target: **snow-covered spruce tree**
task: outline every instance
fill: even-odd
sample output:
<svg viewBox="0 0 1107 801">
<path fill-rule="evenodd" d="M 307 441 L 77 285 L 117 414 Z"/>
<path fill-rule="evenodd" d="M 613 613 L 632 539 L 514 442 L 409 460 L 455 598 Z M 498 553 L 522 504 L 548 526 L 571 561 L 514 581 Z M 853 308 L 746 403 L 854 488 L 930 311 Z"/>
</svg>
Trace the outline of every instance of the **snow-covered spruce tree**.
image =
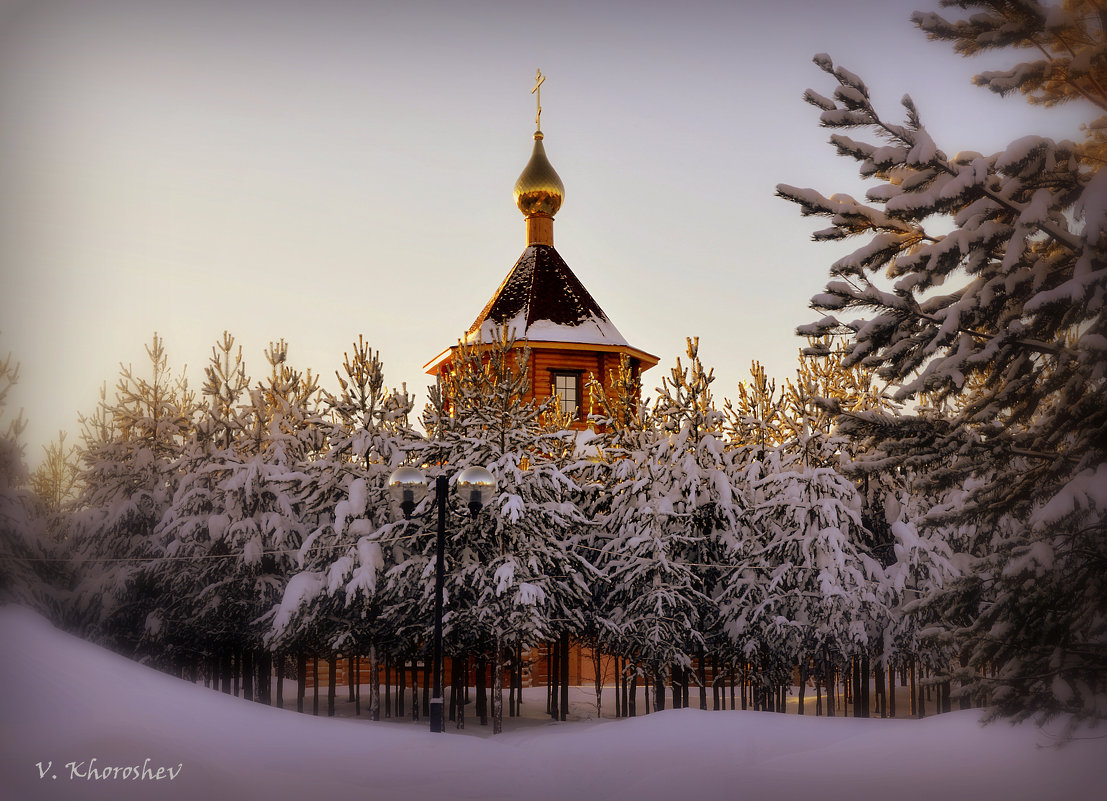
<svg viewBox="0 0 1107 801">
<path fill-rule="evenodd" d="M 188 663 L 195 668 L 205 661 L 217 688 L 224 677 L 223 685 L 230 688 L 232 649 L 223 631 L 211 627 L 211 609 L 199 600 L 214 570 L 225 566 L 230 555 L 218 540 L 226 524 L 220 504 L 218 484 L 228 475 L 228 464 L 236 463 L 248 417 L 244 410 L 250 383 L 241 349 L 227 331 L 213 348 L 201 390 L 201 410 L 196 419 L 192 439 L 185 445 L 179 464 L 180 481 L 171 502 L 157 525 L 156 534 L 168 557 L 144 564 L 140 570 L 148 581 L 170 589 L 162 596 L 165 602 L 147 615 L 145 637 L 166 661 L 182 667 Z"/>
<path fill-rule="evenodd" d="M 789 450 L 787 443 L 767 452 L 764 459 L 747 464 L 744 479 L 751 484 L 752 497 L 736 569 L 727 576 L 719 597 L 722 618 L 733 644 L 758 669 L 767 690 L 789 681 L 794 663 L 822 665 L 826 670 L 855 654 L 883 652 L 882 632 L 887 624 L 880 563 L 865 553 L 860 496 L 855 486 L 833 467 L 807 464 L 799 451 Z"/>
<path fill-rule="evenodd" d="M 369 655 L 370 696 L 368 713 L 372 719 L 380 719 L 378 656 L 383 647 L 396 650 L 399 644 L 385 626 L 382 611 L 387 595 L 381 591 L 385 572 L 404 558 L 403 541 L 395 538 L 402 525 L 393 521 L 387 493 L 387 477 L 420 439 L 407 422 L 414 402 L 405 389 L 390 391 L 384 385 L 383 363 L 361 336 L 345 358 L 342 372 L 336 372 L 341 394 L 324 396 L 333 421 L 327 451 L 305 467 L 309 477 L 303 511 L 309 516 L 311 531 L 298 553 L 299 569 L 289 580 L 268 639 L 276 647 L 290 651 L 306 650 L 331 656 L 340 652 Z"/>
<path fill-rule="evenodd" d="M 44 458 L 41 464 L 30 476 L 30 485 L 48 517 L 53 518 L 48 527 L 56 538 L 63 536 L 67 525 L 66 514 L 77 496 L 79 487 L 79 456 L 77 446 L 66 446 L 66 432 L 59 431 L 58 438 L 47 445 L 43 446 Z"/>
<path fill-rule="evenodd" d="M 213 376 L 217 363 L 225 361 L 232 345 L 225 340 L 225 349 L 215 352 L 206 390 L 217 443 L 230 431 L 239 432 L 228 448 L 219 447 L 193 464 L 189 481 L 177 494 L 158 531 L 167 540 L 166 554 L 171 561 L 191 562 L 190 571 L 172 571 L 168 580 L 175 589 L 177 618 L 197 627 L 205 644 L 217 658 L 224 676 L 233 658 L 234 672 L 244 680 L 244 695 L 252 697 L 255 673 L 267 678 L 269 654 L 264 642 L 269 617 L 278 604 L 308 527 L 304 504 L 307 480 L 305 465 L 324 447 L 324 429 L 317 410 L 318 388 L 315 378 L 288 366 L 286 342 L 271 343 L 266 353 L 271 375 L 244 393 L 239 366 Z M 224 399 L 238 396 L 244 401 L 233 418 L 222 418 L 228 411 Z M 152 633 L 174 622 L 151 619 L 149 626 Z"/>
<path fill-rule="evenodd" d="M 565 470 L 581 490 L 577 502 L 584 519 L 601 524 L 611 513 L 616 465 L 629 457 L 651 435 L 645 431 L 653 426 L 648 413 L 648 403 L 641 398 L 641 382 L 627 355 L 621 353 L 618 367 L 609 369 L 606 378 L 590 375 L 588 385 L 591 407 L 601 411 L 589 419 L 589 430 L 579 433 L 576 439 L 575 459 Z M 620 682 L 632 681 L 635 687 L 639 679 L 646 676 L 645 668 L 636 662 L 637 654 L 629 650 L 620 628 L 612 619 L 607 602 L 612 590 L 607 567 L 613 555 L 605 547 L 612 538 L 603 524 L 583 528 L 580 545 L 594 571 L 589 582 L 590 596 L 580 610 L 583 620 L 579 638 L 591 651 L 593 661 L 597 717 L 602 715 L 603 686 L 608 678 L 616 677 L 616 691 Z M 620 713 L 625 716 L 630 713 L 624 709 Z"/>
<path fill-rule="evenodd" d="M 949 508 L 958 508 L 971 489 L 955 488 L 935 498 L 912 489 L 917 483 L 910 468 L 901 468 L 899 488 L 889 488 L 882 506 L 889 529 L 894 558 L 885 570 L 885 590 L 893 611 L 885 635 L 888 658 L 909 670 L 911 677 L 913 714 L 921 712 L 918 675 L 920 668 L 944 676 L 950 666 L 959 656 L 959 650 L 950 636 L 923 636 L 940 618 L 935 607 L 925 601 L 940 594 L 949 583 L 971 569 L 973 558 L 969 552 L 977 537 L 972 525 L 967 523 L 931 524 L 924 519 L 941 504 Z M 993 529 L 993 536 L 1000 542 L 1008 535 L 1010 521 L 1000 520 Z M 939 688 L 939 703 L 944 702 L 945 685 Z"/>
<path fill-rule="evenodd" d="M 773 518 L 790 520 L 786 533 L 844 559 L 849 571 L 839 578 L 869 600 L 855 608 L 864 615 L 838 622 L 832 636 L 811 637 L 805 627 L 807 614 L 780 617 L 779 623 L 798 627 L 794 637 L 744 641 L 748 662 L 765 661 L 763 675 L 785 678 L 798 658 L 802 677 L 814 666 L 817 681 L 851 652 L 880 659 L 884 639 L 876 629 L 887 604 L 870 602 L 888 596 L 873 558 L 885 564 L 892 560 L 891 541 L 875 479 L 859 476 L 860 494 L 849 478 L 850 441 L 836 433 L 834 410 L 890 408 L 870 371 L 859 366 L 842 367 L 842 351 L 825 338 L 809 339 L 807 351 L 801 351 L 795 377 L 787 380 L 781 393 L 756 361 L 752 364 L 750 381 L 739 383 L 738 404 L 726 402 L 727 426 L 747 483 L 753 488 L 754 498 L 750 514 L 745 517 L 744 557 L 760 553 L 748 566 L 750 570 L 811 571 L 811 566 L 799 567 L 786 547 L 774 556 Z M 735 577 L 728 603 L 728 624 L 735 625 L 735 613 L 749 614 L 750 592 L 768 593 L 761 603 L 784 602 L 791 614 L 803 609 L 798 598 L 785 599 L 795 586 L 805 586 L 803 574 L 775 584 L 781 592 L 775 600 L 767 587 L 745 586 L 747 580 Z M 826 497 L 822 527 L 807 519 L 812 498 Z M 818 639 L 849 646 L 849 650 L 821 645 L 796 648 L 797 644 Z M 812 605 L 833 600 L 812 593 Z M 854 636 L 846 636 L 849 623 L 858 626 Z M 770 644 L 778 641 L 783 649 L 774 653 Z M 825 539 L 816 534 L 820 527 L 828 528 Z M 814 618 L 827 616 L 815 610 Z M 838 587 L 833 580 L 825 587 Z"/>
<path fill-rule="evenodd" d="M 631 441 L 623 457 L 611 461 L 611 510 L 603 521 L 605 578 L 608 585 L 607 618 L 618 633 L 622 652 L 658 677 L 672 670 L 675 693 L 692 682 L 700 685 L 699 706 L 706 708 L 706 668 L 708 654 L 717 663 L 728 655 L 714 597 L 737 545 L 736 522 L 744 509 L 734 485 L 733 453 L 727 449 L 722 430 L 723 414 L 714 408 L 711 391 L 712 371 L 705 370 L 698 356 L 698 339 L 687 340 L 688 368 L 679 361 L 662 383 L 651 420 Z"/>
<path fill-rule="evenodd" d="M 446 551 L 446 652 L 462 657 L 467 650 L 490 653 L 493 683 L 492 702 L 493 732 L 502 728 L 502 672 L 505 653 L 549 639 L 560 626 L 575 624 L 587 593 L 588 565 L 575 546 L 584 522 L 573 500 L 578 489 L 551 457 L 561 451 L 561 439 L 573 433 L 551 430 L 544 421 L 550 402 L 528 400 L 527 348 L 516 348 L 510 332 L 498 331 L 490 343 L 458 346 L 452 368 L 433 389 L 422 420 L 429 439 L 418 458 L 454 480 L 463 467 L 485 465 L 497 479 L 495 498 L 470 520 L 452 515 Z M 433 593 L 433 537 L 425 538 L 422 549 L 392 573 L 424 609 L 430 610 Z M 424 612 L 428 636 L 431 621 Z"/>
<path fill-rule="evenodd" d="M 785 402 L 782 394 L 778 396 L 776 380 L 769 378 L 762 364 L 755 360 L 751 363 L 749 382 L 739 381 L 737 400 L 725 399 L 724 404 L 726 419 L 725 425 L 731 446 L 746 450 L 746 460 L 760 460 L 769 449 L 785 441 L 789 428 L 785 415 Z"/>
<path fill-rule="evenodd" d="M 27 486 L 27 476 L 19 437 L 24 426 L 22 415 L 6 420 L 7 395 L 18 380 L 19 367 L 10 355 L 0 361 L 0 603 L 17 603 L 29 606 L 57 621 L 61 621 L 61 607 L 70 581 L 67 565 L 63 562 L 52 525 L 62 513 L 61 509 L 52 509 Z"/>
<path fill-rule="evenodd" d="M 812 304 L 832 314 L 801 332 L 848 334 L 846 363 L 873 367 L 905 403 L 928 392 L 935 400 L 959 399 L 948 417 L 870 412 L 841 414 L 839 428 L 860 440 L 858 465 L 882 469 L 898 462 L 914 466 L 923 491 L 971 486 L 958 507 L 939 506 L 924 519 L 928 525 L 976 524 L 978 537 L 969 571 L 930 597 L 948 635 L 959 644 L 964 662 L 961 678 L 971 689 L 987 693 L 998 715 L 1042 720 L 1066 711 L 1074 722 L 1107 717 L 1107 444 L 1107 173 L 1101 172 L 1104 115 L 1090 123 L 1091 138 L 1082 144 L 1027 135 L 991 157 L 969 152 L 949 157 L 932 141 L 909 97 L 905 124 L 891 124 L 878 114 L 861 79 L 819 55 L 815 62 L 838 83 L 833 99 L 808 91 L 827 128 L 866 128 L 884 142 L 857 141 L 836 132 L 831 140 L 841 154 L 858 161 L 862 176 L 878 180 L 864 201 L 781 185 L 778 194 L 833 222 L 816 240 L 871 234 L 868 244 L 832 265 L 832 281 Z M 1103 14 L 1090 2 L 1067 3 L 1063 8 L 999 1 L 950 4 L 984 9 L 969 19 L 949 23 L 937 15 L 915 15 L 915 22 L 934 36 L 953 39 L 963 53 L 998 47 L 1030 47 L 1044 58 L 978 77 L 978 82 L 1002 92 L 1019 89 L 1044 102 L 1089 101 L 1099 114 L 1107 108 L 1107 67 Z M 1000 543 L 991 536 L 1000 520 L 1017 522 Z"/>
<path fill-rule="evenodd" d="M 196 401 L 183 376 L 171 376 L 163 340 L 155 334 L 147 350 L 150 361 L 150 378 L 140 376 L 129 366 L 122 368 L 113 403 L 102 390 L 100 404 L 91 416 L 82 418 L 83 431 L 81 489 L 71 531 L 77 580 L 70 614 L 79 629 L 126 654 L 135 654 L 143 635 L 146 618 L 164 599 L 164 588 L 144 574 L 143 567 L 165 555 L 163 544 L 153 532 L 171 501 L 180 477 L 178 461 L 192 433 Z"/>
</svg>

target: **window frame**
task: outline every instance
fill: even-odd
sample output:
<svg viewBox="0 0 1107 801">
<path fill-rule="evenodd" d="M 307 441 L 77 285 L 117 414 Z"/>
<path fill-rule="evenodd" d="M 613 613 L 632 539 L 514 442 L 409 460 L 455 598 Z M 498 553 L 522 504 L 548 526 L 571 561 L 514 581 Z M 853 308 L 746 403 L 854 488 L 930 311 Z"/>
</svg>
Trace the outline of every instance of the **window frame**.
<svg viewBox="0 0 1107 801">
<path fill-rule="evenodd" d="M 581 393 L 581 378 L 582 372 L 578 370 L 550 369 L 550 396 L 560 396 L 560 411 L 577 421 L 582 420 L 583 408 Z M 572 379 L 575 397 L 575 408 L 571 411 L 567 411 L 564 406 L 565 402 L 564 394 L 560 391 L 557 383 L 559 378 Z"/>
</svg>

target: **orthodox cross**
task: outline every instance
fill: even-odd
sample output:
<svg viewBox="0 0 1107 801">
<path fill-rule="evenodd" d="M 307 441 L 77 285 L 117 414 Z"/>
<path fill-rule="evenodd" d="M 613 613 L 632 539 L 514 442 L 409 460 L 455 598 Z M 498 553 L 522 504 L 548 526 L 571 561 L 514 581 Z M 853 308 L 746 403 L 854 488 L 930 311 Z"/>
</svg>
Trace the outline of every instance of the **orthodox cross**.
<svg viewBox="0 0 1107 801">
<path fill-rule="evenodd" d="M 540 117 L 542 110 L 540 99 L 540 87 L 546 78 L 542 74 L 540 68 L 536 72 L 536 82 L 531 91 L 532 94 L 536 94 L 537 113 L 536 116 L 536 129 L 540 131 Z"/>
</svg>

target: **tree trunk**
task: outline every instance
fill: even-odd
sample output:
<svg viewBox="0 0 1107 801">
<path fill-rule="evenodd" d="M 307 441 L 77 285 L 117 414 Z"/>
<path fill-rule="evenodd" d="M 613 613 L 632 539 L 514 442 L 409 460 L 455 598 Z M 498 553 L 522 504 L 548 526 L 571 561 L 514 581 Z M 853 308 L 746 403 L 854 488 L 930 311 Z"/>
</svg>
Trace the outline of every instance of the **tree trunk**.
<svg viewBox="0 0 1107 801">
<path fill-rule="evenodd" d="M 283 684 L 285 663 L 286 657 L 284 651 L 279 651 L 274 656 L 274 665 L 276 676 L 276 698 L 275 703 L 278 708 L 283 708 L 284 700 L 284 688 Z"/>
<path fill-rule="evenodd" d="M 361 716 L 361 698 L 360 694 L 361 680 L 361 655 L 353 657 L 353 666 L 352 683 L 355 689 L 354 694 L 355 712 L 355 716 Z"/>
<path fill-rule="evenodd" d="M 516 663 L 515 668 L 516 697 L 515 712 L 515 716 L 521 716 L 522 712 L 523 694 L 523 681 L 524 665 L 522 648 L 522 644 L 517 644 L 515 652 Z"/>
<path fill-rule="evenodd" d="M 862 716 L 860 678 L 860 671 L 858 665 L 859 660 L 858 657 L 852 657 L 850 661 L 850 666 L 849 683 L 852 687 L 853 711 L 853 717 L 857 718 Z"/>
<path fill-rule="evenodd" d="M 263 703 L 268 705 L 272 704 L 273 694 L 273 682 L 275 661 L 273 652 L 266 649 L 261 652 L 261 663 L 262 667 L 261 672 L 263 679 L 262 697 Z"/>
<path fill-rule="evenodd" d="M 593 642 L 592 652 L 594 672 L 594 687 L 596 699 L 596 706 L 597 718 L 602 718 L 602 694 L 604 679 L 602 668 L 602 657 L 599 649 L 598 640 Z M 615 682 L 616 717 L 618 717 L 619 696 L 619 681 L 617 672 L 616 671 Z"/>
<path fill-rule="evenodd" d="M 376 646 L 371 644 L 369 658 L 370 682 L 369 711 L 369 716 L 372 721 L 380 721 L 380 704 L 381 700 L 380 685 L 380 666 Z"/>
<path fill-rule="evenodd" d="M 615 686 L 615 692 L 614 696 L 615 704 L 615 718 L 626 717 L 625 707 L 626 701 L 626 677 L 623 673 L 625 666 L 621 665 L 621 658 L 616 655 L 613 659 L 613 667 Z"/>
<path fill-rule="evenodd" d="M 826 713 L 828 717 L 835 717 L 835 712 L 836 689 L 835 672 L 834 667 L 831 661 L 825 657 L 825 650 L 824 652 L 824 662 L 826 669 L 826 677 L 825 681 L 826 691 Z"/>
<path fill-rule="evenodd" d="M 560 657 L 560 639 L 556 639 L 551 645 L 549 667 L 548 681 L 550 689 L 550 715 L 555 720 L 559 720 L 559 701 Z"/>
<path fill-rule="evenodd" d="M 884 670 L 882 662 L 877 660 L 873 668 L 873 673 L 875 689 L 876 711 L 877 715 L 881 718 L 886 718 L 887 714 L 885 683 Z"/>
<path fill-rule="evenodd" d="M 509 679 L 508 698 L 508 717 L 515 717 L 517 713 L 517 692 L 516 694 L 517 673 L 519 666 L 518 646 L 512 649 L 511 663 L 508 670 Z"/>
<path fill-rule="evenodd" d="M 336 697 L 337 671 L 338 661 L 340 657 L 337 653 L 331 653 L 328 662 L 328 682 L 327 705 L 327 717 L 334 717 L 336 712 Z"/>
<path fill-rule="evenodd" d="M 232 659 L 231 664 L 233 684 L 233 694 L 236 698 L 240 696 L 241 652 L 236 649 L 232 654 Z"/>
<path fill-rule="evenodd" d="M 406 705 L 405 700 L 407 675 L 405 658 L 400 657 L 398 663 L 396 671 L 397 675 L 397 700 L 396 717 L 403 719 L 406 715 Z"/>
<path fill-rule="evenodd" d="M 429 719 L 430 715 L 430 704 L 431 682 L 432 672 L 431 665 L 432 657 L 429 643 L 424 649 L 423 670 L 423 691 L 422 698 L 423 716 Z"/>
<path fill-rule="evenodd" d="M 319 660 L 317 656 L 313 655 L 313 715 L 318 717 L 319 711 L 319 669 L 318 671 Z"/>
<path fill-rule="evenodd" d="M 807 664 L 806 659 L 801 658 L 798 670 L 799 675 L 798 700 L 798 715 L 805 715 L 805 699 L 806 683 L 808 676 Z"/>
<path fill-rule="evenodd" d="M 869 680 L 870 670 L 869 655 L 866 653 L 861 656 L 861 661 L 858 672 L 861 685 L 862 707 L 862 715 L 866 718 L 870 718 L 870 693 Z"/>
<path fill-rule="evenodd" d="M 628 700 L 626 715 L 630 717 L 636 717 L 637 674 L 636 671 L 629 677 Z"/>
<path fill-rule="evenodd" d="M 487 691 L 486 687 L 487 665 L 487 656 L 482 652 L 476 659 L 476 673 L 475 677 L 476 701 L 476 706 L 475 713 L 479 720 L 479 724 L 483 726 L 488 725 Z"/>
<path fill-rule="evenodd" d="M 223 693 L 230 694 L 232 689 L 232 675 L 231 652 L 228 648 L 221 652 L 220 661 L 220 680 L 221 690 Z"/>
<path fill-rule="evenodd" d="M 456 721 L 458 697 L 457 686 L 458 688 L 458 680 L 457 676 L 458 668 L 458 662 L 456 658 L 452 658 L 450 662 L 450 676 L 448 684 L 449 692 L 449 702 L 448 706 L 449 710 L 448 719 L 451 721 Z"/>
<path fill-rule="evenodd" d="M 570 658 L 570 639 L 568 631 L 562 633 L 561 641 L 561 686 L 560 721 L 566 721 L 569 702 Z"/>
<path fill-rule="evenodd" d="M 493 656 L 492 697 L 492 734 L 496 735 L 502 733 L 503 719 L 503 688 L 502 683 L 503 661 L 503 646 L 501 636 L 498 632 L 495 636 Z"/>
<path fill-rule="evenodd" d="M 411 717 L 413 721 L 419 720 L 420 703 L 419 696 L 418 663 L 417 655 L 413 653 L 411 659 Z"/>
<path fill-rule="evenodd" d="M 698 650 L 697 658 L 698 664 L 699 698 L 699 708 L 705 712 L 707 709 L 707 704 L 706 667 L 706 658 L 704 649 L 701 645 Z"/>
<path fill-rule="evenodd" d="M 304 713 L 306 686 L 307 656 L 303 651 L 297 653 L 297 712 Z"/>
<path fill-rule="evenodd" d="M 355 671 L 355 656 L 351 653 L 347 658 L 347 672 L 348 694 L 348 702 L 355 702 L 355 683 L 354 679 Z"/>
<path fill-rule="evenodd" d="M 392 658 L 391 654 L 386 654 L 385 659 L 385 683 L 384 688 L 385 696 L 383 708 L 385 718 L 391 718 L 393 714 L 392 685 L 393 683 Z"/>
<path fill-rule="evenodd" d="M 656 711 L 663 711 L 665 708 L 665 690 L 664 677 L 659 670 L 655 677 L 654 685 L 655 693 L 655 698 L 654 707 Z"/>
<path fill-rule="evenodd" d="M 713 711 L 720 711 L 720 697 L 722 689 L 719 684 L 719 678 L 720 674 L 717 657 L 712 657 L 712 678 L 711 683 L 712 687 L 713 707 Z M 725 698 L 722 703 L 725 707 Z"/>
<path fill-rule="evenodd" d="M 919 711 L 916 676 L 917 666 L 916 660 L 912 658 L 908 666 L 909 672 L 909 682 L 910 712 L 912 717 L 919 717 Z"/>
<path fill-rule="evenodd" d="M 972 708 L 972 700 L 964 685 L 964 681 L 959 681 L 959 710 L 966 710 Z M 968 665 L 968 655 L 965 651 L 959 654 L 959 661 L 960 667 L 964 670 Z"/>
<path fill-rule="evenodd" d="M 254 701 L 254 674 L 253 653 L 251 649 L 247 648 L 240 653 L 242 680 L 241 685 L 243 699 L 249 701 Z"/>
<path fill-rule="evenodd" d="M 625 656 L 618 660 L 621 665 L 619 675 L 622 676 L 622 715 L 625 719 L 630 717 L 631 694 L 630 681 L 630 666 L 627 662 L 627 658 Z"/>
<path fill-rule="evenodd" d="M 889 694 L 887 698 L 888 716 L 892 718 L 896 718 L 896 695 L 895 670 L 894 666 L 889 664 L 888 687 Z"/>
<path fill-rule="evenodd" d="M 457 729 L 465 729 L 465 708 L 468 692 L 468 653 L 463 653 L 458 658 L 458 697 L 457 718 L 456 725 Z"/>
</svg>

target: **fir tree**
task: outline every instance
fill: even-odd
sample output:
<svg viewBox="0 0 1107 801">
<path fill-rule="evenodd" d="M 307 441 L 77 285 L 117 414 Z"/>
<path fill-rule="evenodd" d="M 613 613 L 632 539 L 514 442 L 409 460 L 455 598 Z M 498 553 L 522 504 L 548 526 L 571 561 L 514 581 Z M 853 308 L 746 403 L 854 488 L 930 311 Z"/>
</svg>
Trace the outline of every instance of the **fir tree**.
<svg viewBox="0 0 1107 801">
<path fill-rule="evenodd" d="M 19 367 L 10 355 L 0 361 L 0 603 L 17 603 L 28 605 L 55 620 L 60 620 L 66 590 L 70 581 L 68 569 L 50 529 L 51 519 L 57 512 L 51 509 L 27 487 L 27 474 L 19 438 L 24 427 L 22 414 L 7 419 L 7 396 L 18 380 Z"/>
<path fill-rule="evenodd" d="M 832 281 L 812 305 L 831 314 L 801 332 L 848 334 L 846 365 L 863 364 L 894 386 L 902 403 L 929 394 L 931 408 L 945 407 L 949 415 L 842 412 L 839 427 L 859 440 L 858 464 L 881 470 L 897 464 L 914 467 L 922 491 L 941 493 L 958 485 L 969 488 L 957 506 L 940 505 L 926 515 L 927 524 L 977 527 L 966 573 L 931 596 L 932 608 L 962 652 L 968 689 L 989 694 L 998 714 L 1044 719 L 1063 711 L 1088 720 L 1105 716 L 1101 699 L 1107 690 L 1107 570 L 1106 466 L 1107 408 L 1103 357 L 1107 349 L 1107 185 L 1101 166 L 1103 116 L 1089 124 L 1090 139 L 1082 144 L 1027 135 L 992 156 L 965 152 L 949 158 L 930 138 L 913 103 L 905 97 L 906 123 L 890 124 L 877 112 L 861 79 L 820 55 L 815 62 L 838 83 L 833 98 L 807 92 L 827 128 L 867 128 L 885 142 L 864 142 L 836 133 L 830 139 L 841 154 L 858 161 L 861 176 L 878 180 L 864 201 L 781 185 L 777 193 L 800 204 L 805 213 L 830 217 L 832 226 L 814 235 L 826 241 L 871 233 L 868 243 L 832 265 Z M 916 15 L 915 22 L 932 35 L 953 40 L 964 54 L 996 47 L 1032 47 L 1045 58 L 979 76 L 977 82 L 1002 93 L 1019 89 L 1042 103 L 1090 101 L 1098 113 L 1107 107 L 1103 17 L 1090 2 L 1070 2 L 1061 7 L 999 1 L 946 3 L 985 11 L 951 23 L 936 15 Z M 948 220 L 948 233 L 927 218 Z M 998 677 L 984 676 L 995 665 Z"/>
<path fill-rule="evenodd" d="M 570 433 L 549 429 L 549 402 L 528 401 L 530 378 L 526 369 L 528 349 L 518 348 L 505 330 L 488 345 L 458 347 L 452 369 L 433 390 L 423 420 L 429 438 L 421 459 L 447 470 L 452 479 L 467 465 L 485 465 L 497 479 L 496 496 L 479 514 L 456 527 L 447 545 L 447 648 L 458 654 L 469 649 L 486 649 L 491 655 L 493 682 L 493 732 L 502 726 L 502 686 L 498 685 L 506 652 L 551 638 L 557 628 L 552 619 L 569 620 L 563 626 L 579 625 L 582 602 L 588 593 L 586 561 L 576 547 L 584 522 L 573 500 L 578 489 L 552 457 L 561 451 L 561 440 Z M 399 571 L 411 587 L 423 586 L 416 595 L 428 599 L 433 588 L 431 562 L 433 547 L 429 540 L 424 550 Z"/>
<path fill-rule="evenodd" d="M 171 375 L 163 340 L 155 334 L 147 352 L 150 362 L 149 377 L 142 376 L 129 366 L 122 368 L 113 403 L 108 401 L 104 390 L 95 414 L 82 419 L 84 439 L 82 451 L 81 492 L 72 526 L 74 556 L 80 572 L 72 611 L 84 628 L 104 639 L 126 654 L 136 652 L 149 614 L 161 603 L 163 589 L 143 572 L 143 566 L 164 556 L 164 542 L 155 536 L 155 529 L 171 501 L 180 477 L 178 459 L 191 435 L 196 403 L 185 378 Z"/>
<path fill-rule="evenodd" d="M 663 382 L 649 424 L 638 433 L 623 456 L 612 463 L 611 508 L 604 521 L 605 576 L 610 591 L 604 607 L 622 651 L 657 675 L 674 668 L 674 680 L 684 686 L 694 664 L 703 669 L 707 654 L 722 650 L 723 630 L 714 596 L 737 544 L 736 524 L 744 509 L 735 486 L 733 452 L 727 449 L 722 427 L 723 415 L 715 409 L 711 391 L 712 371 L 705 369 L 698 355 L 698 339 L 687 340 L 688 367 L 679 362 Z M 701 706 L 705 703 L 702 669 L 699 675 Z"/>
<path fill-rule="evenodd" d="M 383 647 L 399 652 L 399 644 L 385 626 L 383 611 L 388 597 L 384 590 L 384 573 L 404 558 L 405 546 L 395 535 L 403 526 L 392 521 L 385 484 L 392 469 L 401 463 L 419 439 L 407 422 L 413 403 L 405 388 L 394 392 L 385 389 L 383 367 L 378 355 L 359 337 L 337 375 L 341 393 L 325 396 L 332 418 L 327 451 L 306 467 L 309 489 L 303 506 L 311 531 L 298 552 L 299 569 L 289 582 L 274 618 L 268 641 L 281 648 L 369 654 L 372 681 L 369 714 L 374 719 L 379 719 L 378 655 Z"/>
</svg>

